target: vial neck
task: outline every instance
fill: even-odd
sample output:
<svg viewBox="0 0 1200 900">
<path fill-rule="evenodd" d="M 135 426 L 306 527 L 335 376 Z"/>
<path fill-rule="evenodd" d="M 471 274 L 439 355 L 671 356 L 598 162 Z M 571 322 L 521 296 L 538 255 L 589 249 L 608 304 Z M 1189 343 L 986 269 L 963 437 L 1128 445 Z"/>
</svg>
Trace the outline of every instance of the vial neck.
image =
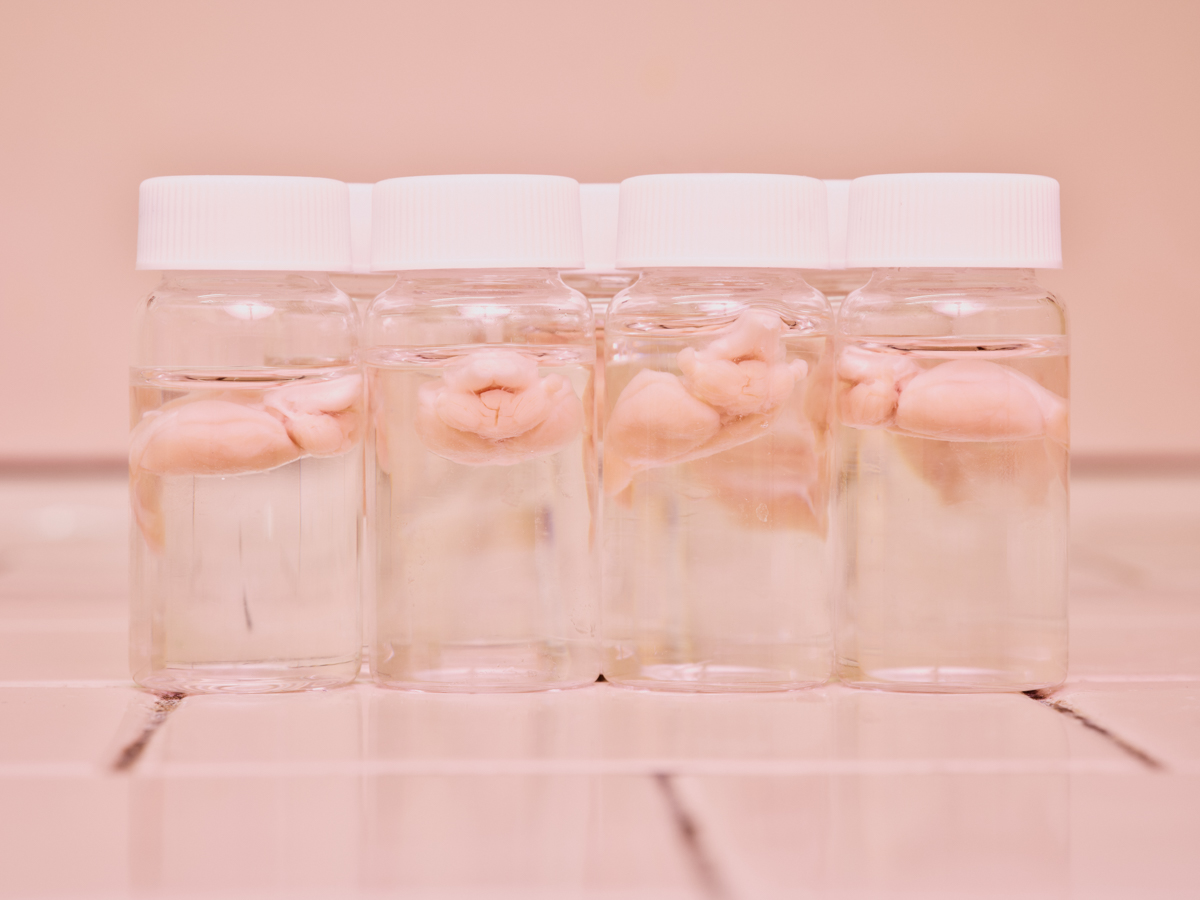
<svg viewBox="0 0 1200 900">
<path fill-rule="evenodd" d="M 950 291 L 1004 288 L 1019 289 L 1037 287 L 1035 270 L 1027 268 L 946 268 L 922 267 L 918 268 L 880 268 L 873 271 L 869 284 L 870 289 L 877 289 L 910 292 L 914 289 L 936 291 L 946 290 Z"/>
<path fill-rule="evenodd" d="M 758 291 L 806 286 L 802 271 L 798 269 L 784 269 L 741 267 L 709 267 L 667 268 L 648 268 L 643 271 L 637 285 L 639 291 L 670 293 L 714 291 L 725 292 Z"/>
<path fill-rule="evenodd" d="M 327 273 L 322 272 L 261 271 L 257 270 L 189 270 L 189 271 L 164 271 L 160 287 L 166 290 L 193 293 L 236 294 L 258 294 L 280 292 L 335 290 Z"/>
<path fill-rule="evenodd" d="M 408 295 L 415 297 L 428 297 L 501 300 L 522 295 L 549 294 L 569 291 L 557 270 L 542 268 L 473 268 L 469 269 L 420 270 L 396 272 L 396 282 L 387 293 Z"/>
</svg>

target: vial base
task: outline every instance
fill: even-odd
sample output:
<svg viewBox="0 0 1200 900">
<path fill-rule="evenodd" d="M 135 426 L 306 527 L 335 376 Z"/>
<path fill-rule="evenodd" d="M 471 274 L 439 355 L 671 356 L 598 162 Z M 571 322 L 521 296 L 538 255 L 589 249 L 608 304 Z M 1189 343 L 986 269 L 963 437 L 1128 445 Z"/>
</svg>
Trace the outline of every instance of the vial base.
<svg viewBox="0 0 1200 900">
<path fill-rule="evenodd" d="M 288 663 L 274 661 L 267 663 L 238 662 L 225 664 L 209 663 L 190 666 L 173 666 L 154 670 L 146 674 L 135 675 L 135 681 L 143 688 L 163 692 L 200 693 L 267 693 L 330 689 L 348 685 L 356 679 L 361 667 L 357 656 L 339 659 L 298 660 Z"/>
<path fill-rule="evenodd" d="M 948 693 L 1023 692 L 1052 689 L 1062 684 L 1065 679 L 1065 672 L 1058 676 L 1037 675 L 1032 672 L 1014 672 L 1010 670 L 944 666 L 917 666 L 886 669 L 864 670 L 854 665 L 839 665 L 836 671 L 837 680 L 853 688 L 903 692 L 934 693 Z"/>
<path fill-rule="evenodd" d="M 681 692 L 764 692 L 809 689 L 825 683 L 829 667 L 827 651 L 817 648 L 805 651 L 792 645 L 739 643 L 737 647 L 718 652 L 681 653 L 671 649 L 665 639 L 656 648 L 619 642 L 609 644 L 604 672 L 606 680 L 620 686 L 649 690 Z"/>
<path fill-rule="evenodd" d="M 417 645 L 389 645 L 382 648 L 386 658 L 373 666 L 376 683 L 385 687 L 418 691 L 486 693 L 529 692 L 575 688 L 594 683 L 598 669 L 594 651 L 584 644 L 572 645 L 556 641 L 512 641 L 508 642 L 472 642 Z"/>
</svg>

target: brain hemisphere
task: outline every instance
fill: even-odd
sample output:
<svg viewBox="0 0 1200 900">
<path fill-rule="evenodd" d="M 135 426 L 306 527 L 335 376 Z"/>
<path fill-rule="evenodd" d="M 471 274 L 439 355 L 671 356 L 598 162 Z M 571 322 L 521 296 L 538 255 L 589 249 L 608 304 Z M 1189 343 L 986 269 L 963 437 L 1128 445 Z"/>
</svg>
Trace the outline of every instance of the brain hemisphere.
<svg viewBox="0 0 1200 900">
<path fill-rule="evenodd" d="M 637 373 L 617 398 L 605 434 L 605 491 L 611 495 L 623 491 L 637 471 L 704 458 L 764 436 L 798 380 L 807 375 L 807 365 L 804 361 L 787 362 L 781 339 L 785 326 L 777 314 L 757 309 L 743 312 L 727 333 L 700 350 L 685 347 L 676 357 L 682 377 L 666 372 L 645 369 Z"/>
<path fill-rule="evenodd" d="M 281 421 L 264 410 L 224 400 L 199 400 L 144 418 L 131 435 L 130 467 L 162 475 L 191 474 L 232 474 L 268 470 L 297 458 L 300 453 Z"/>
<path fill-rule="evenodd" d="M 895 417 L 896 428 L 908 433 L 947 440 L 972 441 L 1022 440 L 1048 435 L 1065 442 L 1066 423 L 1065 402 L 1028 377 L 1010 368 L 982 360 L 956 360 L 930 368 L 911 380 L 900 394 Z"/>
<path fill-rule="evenodd" d="M 905 356 L 872 352 L 853 347 L 846 347 L 838 358 L 837 372 L 843 383 L 838 409 L 843 424 L 861 427 L 887 427 L 893 423 L 901 390 L 922 371 L 912 360 Z"/>
<path fill-rule="evenodd" d="M 677 361 L 689 392 L 729 417 L 768 412 L 779 406 L 790 393 L 796 381 L 805 377 L 807 366 L 802 360 L 787 364 L 780 338 L 785 327 L 779 316 L 764 310 L 748 310 L 739 317 L 729 333 L 700 350 L 686 348 L 678 354 Z"/>
<path fill-rule="evenodd" d="M 349 450 L 357 443 L 361 430 L 362 376 L 352 375 L 321 382 L 293 384 L 267 393 L 264 399 L 265 408 L 282 421 L 289 435 L 301 450 L 313 456 L 324 457 L 338 455 Z"/>
<path fill-rule="evenodd" d="M 494 440 L 516 437 L 541 423 L 548 416 L 552 396 L 565 383 L 561 377 L 552 375 L 540 381 L 536 364 L 533 360 L 512 351 L 478 351 L 448 367 L 435 401 L 438 416 L 450 427 Z"/>
<path fill-rule="evenodd" d="M 677 377 L 670 373 L 644 369 L 637 373 L 622 393 L 609 421 L 605 437 L 606 451 L 620 457 L 633 467 L 640 468 L 663 463 L 684 455 L 714 437 L 721 428 L 721 419 L 718 412 L 689 393 Z"/>
<path fill-rule="evenodd" d="M 268 471 L 305 455 L 332 456 L 347 452 L 358 442 L 361 420 L 362 377 L 354 375 L 321 382 L 297 383 L 261 394 L 186 395 L 145 416 L 132 431 L 130 446 L 131 493 L 135 518 L 150 546 L 157 551 L 162 550 L 161 484 L 157 476 L 196 475 L 226 476 Z"/>
<path fill-rule="evenodd" d="M 447 366 L 443 378 L 423 385 L 418 392 L 417 432 L 432 452 L 456 462 L 472 465 L 508 465 L 558 451 L 577 435 L 583 424 L 582 404 L 565 378 L 556 374 L 539 377 L 537 365 L 533 359 L 511 350 L 479 350 Z"/>
</svg>

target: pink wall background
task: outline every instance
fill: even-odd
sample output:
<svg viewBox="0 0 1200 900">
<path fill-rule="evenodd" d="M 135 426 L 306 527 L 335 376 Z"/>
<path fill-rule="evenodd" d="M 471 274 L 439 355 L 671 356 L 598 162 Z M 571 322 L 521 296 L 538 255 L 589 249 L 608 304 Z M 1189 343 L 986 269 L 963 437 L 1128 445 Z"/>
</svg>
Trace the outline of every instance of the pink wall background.
<svg viewBox="0 0 1200 900">
<path fill-rule="evenodd" d="M 567 0 L 442 0 L 421 2 L 277 0 L 111 0 L 105 3 L 43 0 L 0 6 L 0 380 L 0 461 L 113 458 L 124 454 L 129 316 L 156 276 L 134 271 L 137 184 L 150 175 L 204 173 L 303 174 L 367 182 L 409 173 L 544 172 L 603 182 L 655 171 L 763 171 L 838 177 L 889 171 L 995 171 L 1047 173 L 1063 183 L 1065 271 L 1045 277 L 1070 305 L 1074 338 L 1074 441 L 1081 457 L 1200 455 L 1200 291 L 1192 260 L 1200 236 L 1200 3 L 991 0 L 841 0 L 835 2 L 632 0 L 586 3 Z"/>
</svg>

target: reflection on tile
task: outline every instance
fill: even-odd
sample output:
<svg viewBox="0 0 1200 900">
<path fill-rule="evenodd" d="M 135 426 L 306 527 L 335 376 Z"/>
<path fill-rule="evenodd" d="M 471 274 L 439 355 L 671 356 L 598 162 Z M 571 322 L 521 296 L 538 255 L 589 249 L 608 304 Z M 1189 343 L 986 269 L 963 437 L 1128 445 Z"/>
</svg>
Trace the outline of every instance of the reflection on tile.
<svg viewBox="0 0 1200 900">
<path fill-rule="evenodd" d="M 1159 684 L 1148 683 L 1091 685 L 1087 684 L 1072 685 L 1055 695 L 1099 725 L 1121 736 L 1170 768 L 1179 764 L 1200 764 L 1200 678 L 1196 682 Z"/>
<path fill-rule="evenodd" d="M 599 743 L 596 716 L 599 693 L 593 687 L 571 691 L 484 695 L 424 693 L 373 689 L 368 694 L 369 756 L 374 759 L 511 759 L 576 758 L 597 755 Z"/>
<path fill-rule="evenodd" d="M 648 777 L 607 777 L 600 780 L 599 797 L 589 837 L 586 873 L 587 895 L 613 899 L 678 900 L 706 898 L 710 895 L 698 878 L 695 862 L 690 857 L 679 827 L 658 783 Z"/>
<path fill-rule="evenodd" d="M 1021 694 L 948 695 L 861 691 L 839 688 L 837 692 L 837 755 L 850 759 L 871 759 L 1024 761 L 1110 760 L 1124 763 L 1123 754 L 1099 735 Z"/>
<path fill-rule="evenodd" d="M 634 691 L 600 685 L 591 688 L 555 694 L 484 696 L 372 692 L 368 697 L 372 756 L 377 759 L 575 759 L 659 761 L 716 760 L 777 762 L 794 760 L 932 758 L 1011 759 L 1065 759 L 1069 755 L 1104 758 L 1114 755 L 1103 740 L 1021 695 L 946 696 L 854 691 L 836 686 L 805 692 L 746 695 L 691 695 Z"/>
<path fill-rule="evenodd" d="M 666 694 L 626 690 L 603 684 L 583 689 L 552 693 L 501 695 L 457 695 L 372 691 L 368 696 L 371 757 L 375 759 L 610 760 L 744 759 L 749 758 L 811 758 L 829 753 L 831 727 L 828 697 L 820 691 L 739 696 Z"/>
<path fill-rule="evenodd" d="M 368 884 L 379 889 L 513 889 L 522 887 L 536 891 L 578 888 L 583 882 L 589 826 L 596 809 L 598 783 L 596 778 L 563 776 L 399 777 L 386 776 L 369 780 L 367 792 L 373 804 L 368 850 Z"/>
<path fill-rule="evenodd" d="M 811 897 L 866 898 L 1067 898 L 1070 868 L 1070 792 L 1068 775 L 855 775 L 822 777 L 720 777 L 680 778 L 681 787 L 703 830 L 717 866 L 733 896 L 766 900 Z"/>
<path fill-rule="evenodd" d="M 651 900 L 700 900 L 692 867 L 663 799 L 650 778 L 594 776 L 381 776 L 366 777 L 244 778 L 134 778 L 129 780 L 128 879 L 136 894 L 151 896 L 208 896 L 236 890 L 237 896 L 393 896 L 441 898 L 644 898 Z"/>
<path fill-rule="evenodd" d="M 171 760 L 353 759 L 358 746 L 351 742 L 314 744 L 315 734 L 350 726 L 356 696 L 362 698 L 365 720 L 365 756 L 372 771 L 511 772 L 536 771 L 582 772 L 735 771 L 790 773 L 878 770 L 874 763 L 947 760 L 973 764 L 972 772 L 991 765 L 1029 763 L 1053 769 L 1087 761 L 1128 763 L 1123 754 L 1101 736 L 1022 695 L 934 695 L 855 691 L 837 686 L 806 692 L 739 696 L 670 694 L 632 691 L 601 685 L 575 691 L 491 696 L 380 691 L 364 686 L 351 692 L 246 701 L 244 714 L 226 697 L 193 698 L 168 727 L 168 734 L 191 749 L 169 756 Z M 270 735 L 271 749 L 256 748 L 258 730 Z M 269 712 L 255 716 L 256 703 Z"/>
<path fill-rule="evenodd" d="M 765 760 L 824 759 L 838 756 L 838 740 L 850 740 L 856 749 L 854 755 L 889 758 L 897 754 L 955 755 L 960 748 L 940 741 L 941 732 L 976 742 L 971 755 L 1011 755 L 1008 749 L 987 741 L 988 729 L 1009 741 L 1033 740 L 1021 753 L 1063 757 L 1067 747 L 1049 744 L 1041 738 L 1062 739 L 1064 724 L 1019 694 L 978 698 L 946 697 L 854 692 L 834 686 L 806 692 L 745 695 L 691 695 L 634 691 L 600 685 L 593 688 L 556 694 L 484 696 L 373 692 L 369 697 L 373 755 L 378 758 L 553 758 L 674 760 L 697 759 Z M 856 737 L 843 734 L 848 724 L 861 721 L 867 730 L 889 734 L 897 729 L 923 742 L 903 750 L 905 737 L 859 748 Z M 973 715 L 975 727 L 963 729 L 963 715 Z M 1096 739 L 1082 735 L 1083 747 L 1093 747 Z"/>
<path fill-rule="evenodd" d="M 611 758 L 762 760 L 811 759 L 829 757 L 833 748 L 832 696 L 829 688 L 795 692 L 736 695 L 726 694 L 683 694 L 629 690 L 605 686 L 600 709 L 600 730 L 604 755 Z"/>
<path fill-rule="evenodd" d="M 160 892 L 166 895 L 234 891 L 240 895 L 263 891 L 297 891 L 339 896 L 357 886 L 362 793 L 362 781 L 356 777 L 160 779 L 136 776 L 127 780 L 129 829 L 128 849 L 120 855 L 127 865 L 131 887 L 137 892 Z"/>
<path fill-rule="evenodd" d="M 642 777 L 565 776 L 382 776 L 368 780 L 365 795 L 370 806 L 365 854 L 366 886 L 376 892 L 402 891 L 404 896 L 505 897 L 640 896 L 669 898 L 694 896 L 695 884 L 670 816 L 650 779 Z"/>
<path fill-rule="evenodd" d="M 0 630 L 0 685 L 9 682 L 43 681 L 54 682 L 88 680 L 113 681 L 130 683 L 128 656 L 128 636 L 125 630 L 82 631 L 46 630 L 20 632 Z"/>
<path fill-rule="evenodd" d="M 929 776 L 855 776 L 834 780 L 832 879 L 848 895 L 965 898 L 1067 898 L 1069 881 L 1069 777 L 1065 775 L 937 775 Z"/>
<path fill-rule="evenodd" d="M 128 783 L 120 778 L 66 778 L 0 778 L 0 895 L 7 897 L 94 897 L 101 894 L 123 892 L 127 884 L 125 859 L 128 828 Z"/>
<path fill-rule="evenodd" d="M 1118 777 L 1074 776 L 1071 782 L 1071 847 L 1073 900 L 1189 900 L 1197 896 L 1200 879 L 1200 776 L 1150 774 Z"/>
<path fill-rule="evenodd" d="M 99 769 L 106 762 L 116 734 L 131 704 L 137 702 L 142 695 L 133 689 L 115 688 L 4 688 L 0 693 L 0 763 L 44 763 L 69 761 L 93 764 Z"/>
<path fill-rule="evenodd" d="M 698 841 L 711 862 L 716 878 L 730 896 L 757 900 L 819 898 L 830 896 L 832 885 L 829 872 L 833 815 L 833 779 L 828 776 L 786 777 L 758 776 L 680 776 L 676 781 L 680 801 L 697 826 Z"/>
<path fill-rule="evenodd" d="M 145 757 L 145 764 L 190 762 L 219 763 L 307 760 L 358 760 L 362 755 L 362 700 L 359 692 L 353 689 L 273 695 L 192 695 L 169 716 Z"/>
</svg>

